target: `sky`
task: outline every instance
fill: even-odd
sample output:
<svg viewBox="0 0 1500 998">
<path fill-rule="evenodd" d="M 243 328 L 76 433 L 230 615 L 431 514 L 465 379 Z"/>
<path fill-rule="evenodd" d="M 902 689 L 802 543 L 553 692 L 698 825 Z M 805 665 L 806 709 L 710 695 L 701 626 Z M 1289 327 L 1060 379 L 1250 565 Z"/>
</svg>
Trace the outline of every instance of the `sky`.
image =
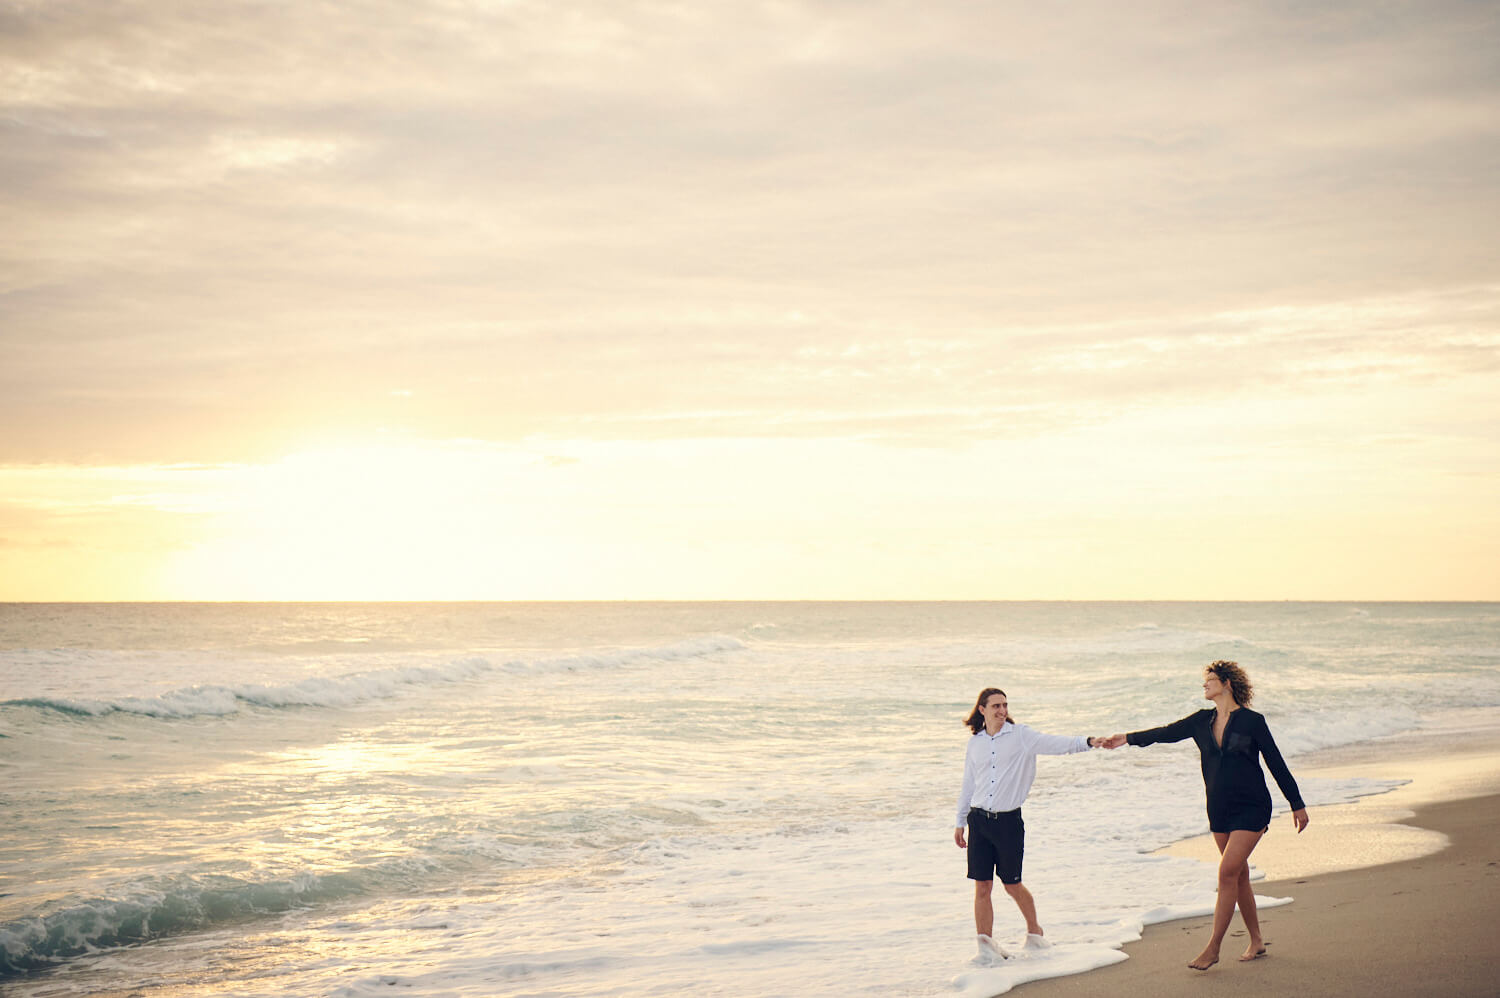
<svg viewBox="0 0 1500 998">
<path fill-rule="evenodd" d="M 1500 599 L 1500 8 L 1491 2 L 1133 3 L 487 0 L 0 0 L 0 600 L 721 599 Z"/>
</svg>

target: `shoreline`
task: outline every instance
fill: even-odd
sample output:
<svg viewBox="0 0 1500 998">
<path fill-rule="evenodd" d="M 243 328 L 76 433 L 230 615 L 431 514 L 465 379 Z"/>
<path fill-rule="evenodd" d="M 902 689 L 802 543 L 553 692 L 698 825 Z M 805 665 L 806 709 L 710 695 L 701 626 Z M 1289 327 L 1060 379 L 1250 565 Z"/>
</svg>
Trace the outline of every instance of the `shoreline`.
<svg viewBox="0 0 1500 998">
<path fill-rule="evenodd" d="M 1270 952 L 1267 958 L 1239 964 L 1246 934 L 1237 912 L 1225 939 L 1220 964 L 1203 973 L 1185 967 L 1201 949 L 1211 929 L 1211 915 L 1146 925 L 1140 940 L 1123 946 L 1127 960 L 1086 973 L 1029 982 L 1012 990 L 1029 998 L 1118 998 L 1118 994 L 1144 991 L 1170 998 L 1255 989 L 1337 996 L 1493 996 L 1500 966 L 1500 845 L 1492 831 L 1500 825 L 1500 728 L 1492 718 L 1475 718 L 1476 725 L 1417 732 L 1309 754 L 1292 762 L 1296 776 L 1363 776 L 1411 781 L 1393 790 L 1350 803 L 1310 807 L 1311 826 L 1301 835 L 1289 834 L 1287 814 L 1280 814 L 1253 857 L 1255 869 L 1267 875 L 1253 884 L 1258 896 L 1291 898 L 1290 904 L 1260 909 L 1262 933 Z M 1170 845 L 1160 852 L 1217 861 L 1211 837 L 1205 835 Z"/>
</svg>

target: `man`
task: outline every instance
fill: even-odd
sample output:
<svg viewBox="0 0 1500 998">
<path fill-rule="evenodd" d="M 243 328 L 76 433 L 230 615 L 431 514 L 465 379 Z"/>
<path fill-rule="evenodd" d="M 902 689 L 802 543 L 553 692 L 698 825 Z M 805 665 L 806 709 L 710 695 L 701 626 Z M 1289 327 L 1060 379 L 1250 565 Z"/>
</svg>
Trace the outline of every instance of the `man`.
<svg viewBox="0 0 1500 998">
<path fill-rule="evenodd" d="M 1007 894 L 1014 900 L 1027 926 L 1026 948 L 1049 948 L 1037 916 L 1034 898 L 1021 881 L 1025 831 L 1020 809 L 1035 779 L 1037 754 L 1069 754 L 1106 746 L 1106 738 L 1043 734 L 1010 718 L 1006 693 L 996 687 L 981 691 L 973 711 L 965 721 L 973 733 L 967 748 L 954 835 L 957 847 L 967 850 L 968 877 L 975 882 L 975 919 L 978 936 L 979 962 L 990 963 L 1010 956 L 993 938 L 993 880 L 997 871 Z"/>
</svg>

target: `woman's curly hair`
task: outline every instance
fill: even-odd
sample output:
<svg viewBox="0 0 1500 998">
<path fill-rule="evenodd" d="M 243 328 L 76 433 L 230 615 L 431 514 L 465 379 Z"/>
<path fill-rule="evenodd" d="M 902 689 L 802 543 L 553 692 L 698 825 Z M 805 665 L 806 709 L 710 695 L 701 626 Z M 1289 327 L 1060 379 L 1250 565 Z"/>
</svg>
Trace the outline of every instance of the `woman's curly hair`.
<svg viewBox="0 0 1500 998">
<path fill-rule="evenodd" d="M 1245 671 L 1235 661 L 1218 660 L 1209 665 L 1205 671 L 1213 674 L 1223 683 L 1229 686 L 1233 698 L 1238 706 L 1249 707 L 1253 697 L 1253 686 Z"/>
</svg>

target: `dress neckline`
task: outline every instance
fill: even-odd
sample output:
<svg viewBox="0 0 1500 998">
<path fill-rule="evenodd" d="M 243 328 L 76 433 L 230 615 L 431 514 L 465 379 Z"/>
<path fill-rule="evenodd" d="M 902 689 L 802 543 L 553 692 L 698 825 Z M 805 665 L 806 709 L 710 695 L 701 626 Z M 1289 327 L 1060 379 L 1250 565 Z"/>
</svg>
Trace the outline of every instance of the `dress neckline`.
<svg viewBox="0 0 1500 998">
<path fill-rule="evenodd" d="M 1238 705 L 1227 713 L 1225 720 L 1224 729 L 1216 737 L 1214 729 L 1217 727 L 1217 708 L 1209 708 L 1215 712 L 1215 717 L 1211 723 L 1210 732 L 1211 737 L 1216 747 L 1222 750 L 1223 746 L 1223 738 L 1227 733 L 1228 724 L 1232 721 L 1233 715 L 1244 708 Z"/>
</svg>

